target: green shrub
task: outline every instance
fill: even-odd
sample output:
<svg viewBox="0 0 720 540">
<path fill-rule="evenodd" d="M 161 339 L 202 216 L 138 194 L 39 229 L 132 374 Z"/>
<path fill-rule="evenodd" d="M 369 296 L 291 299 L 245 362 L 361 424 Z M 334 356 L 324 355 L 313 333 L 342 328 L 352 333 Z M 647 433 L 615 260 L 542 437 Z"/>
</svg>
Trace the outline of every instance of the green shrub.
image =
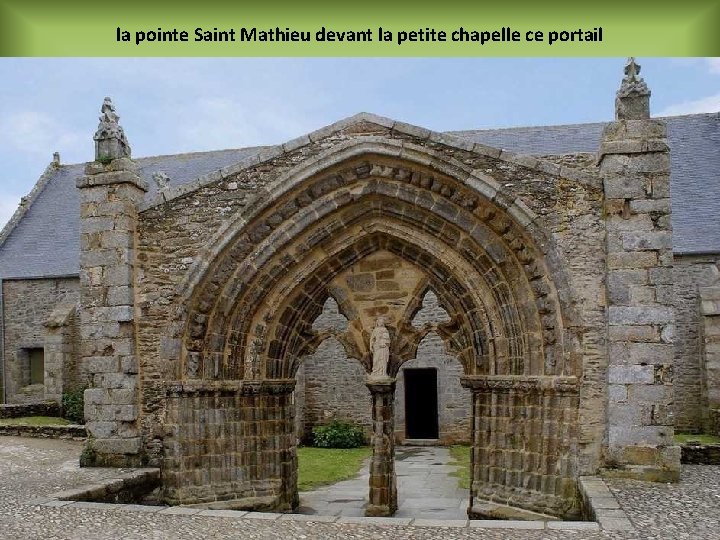
<svg viewBox="0 0 720 540">
<path fill-rule="evenodd" d="M 62 396 L 62 405 L 63 417 L 77 424 L 84 424 L 84 392 L 85 388 L 78 388 L 65 392 Z"/>
<path fill-rule="evenodd" d="M 329 424 L 313 427 L 313 445 L 322 448 L 356 448 L 365 445 L 365 435 L 362 427 L 348 422 L 337 420 L 333 420 Z"/>
</svg>

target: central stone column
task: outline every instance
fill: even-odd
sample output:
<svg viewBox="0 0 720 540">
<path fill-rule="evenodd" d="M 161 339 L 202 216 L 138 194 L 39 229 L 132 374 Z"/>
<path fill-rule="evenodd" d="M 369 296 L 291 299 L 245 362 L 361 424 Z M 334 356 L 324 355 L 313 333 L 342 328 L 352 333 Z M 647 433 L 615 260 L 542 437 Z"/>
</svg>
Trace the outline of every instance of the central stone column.
<svg viewBox="0 0 720 540">
<path fill-rule="evenodd" d="M 397 509 L 397 489 L 394 462 L 394 394 L 396 381 L 392 377 L 368 379 L 367 386 L 371 392 L 372 402 L 373 433 L 372 440 L 373 454 L 370 466 L 369 495 L 369 501 L 366 511 L 366 516 L 392 516 Z"/>
</svg>

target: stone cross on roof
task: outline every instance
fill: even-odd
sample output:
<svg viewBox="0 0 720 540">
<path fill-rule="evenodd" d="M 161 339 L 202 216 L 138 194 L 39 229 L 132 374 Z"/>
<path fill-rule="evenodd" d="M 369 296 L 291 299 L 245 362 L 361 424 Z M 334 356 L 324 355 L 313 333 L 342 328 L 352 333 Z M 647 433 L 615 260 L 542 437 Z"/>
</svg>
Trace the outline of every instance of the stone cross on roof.
<svg viewBox="0 0 720 540">
<path fill-rule="evenodd" d="M 119 124 L 119 117 L 116 113 L 111 98 L 106 97 L 101 108 L 101 114 L 97 131 L 94 136 L 95 146 L 95 159 L 102 162 L 125 157 L 130 158 L 131 152 L 129 144 L 122 128 Z"/>
</svg>

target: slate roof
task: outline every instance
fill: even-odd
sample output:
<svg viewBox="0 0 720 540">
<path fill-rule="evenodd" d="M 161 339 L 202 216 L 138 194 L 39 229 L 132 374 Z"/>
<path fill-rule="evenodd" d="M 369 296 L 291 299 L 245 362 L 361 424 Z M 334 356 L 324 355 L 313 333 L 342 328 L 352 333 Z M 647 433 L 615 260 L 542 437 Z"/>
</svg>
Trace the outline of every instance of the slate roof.
<svg viewBox="0 0 720 540">
<path fill-rule="evenodd" d="M 668 124 L 668 137 L 671 150 L 671 188 L 673 209 L 674 249 L 675 253 L 720 253 L 720 112 L 664 118 Z M 82 174 L 84 164 L 58 166 L 47 171 L 30 197 L 30 204 L 0 247 L 0 278 L 17 278 L 74 275 L 79 273 L 79 197 L 74 180 Z M 546 126 L 447 132 L 453 135 L 490 146 L 524 154 L 545 155 L 597 151 L 604 122 L 557 126 Z M 254 147 L 240 149 L 153 157 L 136 159 L 141 175 L 151 187 L 150 198 L 154 195 L 153 173 L 162 171 L 168 175 L 172 186 L 185 184 L 213 171 L 229 166 L 258 153 L 266 147 Z"/>
</svg>

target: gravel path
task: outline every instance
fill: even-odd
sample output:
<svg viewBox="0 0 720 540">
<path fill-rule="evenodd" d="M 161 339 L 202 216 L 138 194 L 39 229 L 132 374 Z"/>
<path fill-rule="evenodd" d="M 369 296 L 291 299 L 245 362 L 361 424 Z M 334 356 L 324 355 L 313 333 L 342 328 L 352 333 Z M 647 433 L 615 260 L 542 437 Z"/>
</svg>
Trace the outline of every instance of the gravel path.
<svg viewBox="0 0 720 540">
<path fill-rule="evenodd" d="M 204 539 L 383 539 L 527 539 L 531 540 L 576 539 L 720 539 L 720 466 L 685 466 L 681 483 L 674 485 L 654 484 L 615 479 L 607 482 L 638 529 L 631 533 L 614 533 L 603 531 L 524 530 L 463 528 L 444 528 L 358 523 L 333 523 L 309 522 L 306 515 L 299 522 L 287 516 L 272 521 L 253 516 L 240 519 L 204 516 L 165 515 L 112 508 L 50 507 L 28 503 L 57 491 L 81 486 L 117 476 L 115 469 L 80 469 L 77 464 L 81 443 L 52 440 L 0 437 L 0 539 Z"/>
</svg>

